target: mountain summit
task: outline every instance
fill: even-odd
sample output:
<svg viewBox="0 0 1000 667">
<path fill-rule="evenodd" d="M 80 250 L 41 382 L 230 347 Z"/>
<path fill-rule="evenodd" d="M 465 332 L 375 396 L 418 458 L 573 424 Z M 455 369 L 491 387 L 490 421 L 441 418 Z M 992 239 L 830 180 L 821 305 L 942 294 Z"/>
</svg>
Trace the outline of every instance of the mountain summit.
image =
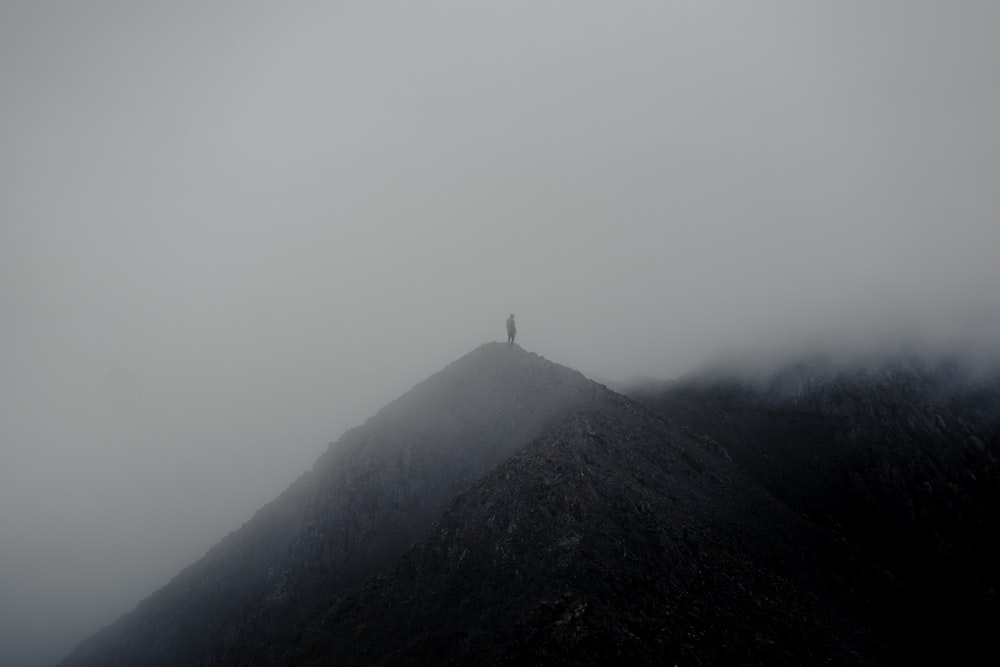
<svg viewBox="0 0 1000 667">
<path fill-rule="evenodd" d="M 382 409 L 359 428 L 348 431 L 322 455 L 313 468 L 244 525 L 123 618 L 79 646 L 63 664 L 177 665 L 237 664 L 249 656 L 266 656 L 285 626 L 294 626 L 309 610 L 393 563 L 406 549 L 425 536 L 450 499 L 554 423 L 580 408 L 618 414 L 629 401 L 578 373 L 517 347 L 491 342 L 452 363 Z"/>
<path fill-rule="evenodd" d="M 909 645 L 902 637 L 934 620 L 905 589 L 853 549 L 778 500 L 742 472 L 715 441 L 680 429 L 645 407 L 573 371 L 515 346 L 493 343 L 478 348 L 421 383 L 330 446 L 313 467 L 280 496 L 132 612 L 79 645 L 62 665 L 228 665 L 545 663 L 550 664 L 892 664 L 922 650 L 919 641 Z"/>
</svg>

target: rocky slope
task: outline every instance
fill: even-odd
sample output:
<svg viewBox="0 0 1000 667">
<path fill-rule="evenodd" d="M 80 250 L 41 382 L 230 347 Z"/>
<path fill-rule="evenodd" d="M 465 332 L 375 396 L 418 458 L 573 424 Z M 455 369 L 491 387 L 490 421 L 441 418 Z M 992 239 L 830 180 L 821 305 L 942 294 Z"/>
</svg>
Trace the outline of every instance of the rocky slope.
<svg viewBox="0 0 1000 667">
<path fill-rule="evenodd" d="M 1000 580 L 995 564 L 1000 561 L 1000 376 L 951 359 L 932 361 L 910 354 L 867 365 L 840 365 L 816 360 L 796 363 L 754 376 L 720 373 L 697 375 L 678 382 L 642 387 L 631 394 L 681 427 L 709 436 L 721 444 L 750 476 L 791 507 L 859 548 L 950 618 L 963 648 L 987 647 L 1000 616 L 997 594 Z"/>
<path fill-rule="evenodd" d="M 953 645 L 947 616 L 830 527 L 803 517 L 792 493 L 748 465 L 743 471 L 703 429 L 685 428 L 571 370 L 515 347 L 488 343 L 422 383 L 331 446 L 312 469 L 251 520 L 129 614 L 79 646 L 63 665 L 541 664 L 907 664 Z M 734 439 L 731 443 L 743 461 L 757 446 Z M 699 395 L 684 394 L 700 408 L 707 405 Z"/>
<path fill-rule="evenodd" d="M 423 382 L 332 445 L 311 470 L 243 526 L 130 613 L 79 646 L 62 665 L 152 665 L 267 664 L 277 639 L 300 623 L 314 607 L 390 565 L 417 540 L 425 536 L 450 499 L 568 413 L 585 407 L 614 415 L 620 397 L 576 372 L 513 346 L 487 343 Z"/>
<path fill-rule="evenodd" d="M 391 571 L 331 604 L 314 620 L 290 652 L 287 664 L 346 664 L 422 664 L 699 665 L 904 664 L 911 647 L 900 637 L 921 625 L 905 591 L 741 476 L 727 457 L 710 444 L 685 437 L 634 405 L 625 420 L 585 410 L 557 425 L 502 464 L 452 503 L 428 539 L 409 551 Z"/>
</svg>

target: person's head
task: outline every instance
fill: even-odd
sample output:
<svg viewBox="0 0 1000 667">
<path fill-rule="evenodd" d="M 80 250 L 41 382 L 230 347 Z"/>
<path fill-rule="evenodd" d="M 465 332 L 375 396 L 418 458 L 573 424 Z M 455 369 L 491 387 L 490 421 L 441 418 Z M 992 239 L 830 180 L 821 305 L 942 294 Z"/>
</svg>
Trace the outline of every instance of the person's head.
<svg viewBox="0 0 1000 667">
<path fill-rule="evenodd" d="M 514 318 L 514 314 L 512 312 L 509 317 L 509 319 L 513 319 Z"/>
</svg>

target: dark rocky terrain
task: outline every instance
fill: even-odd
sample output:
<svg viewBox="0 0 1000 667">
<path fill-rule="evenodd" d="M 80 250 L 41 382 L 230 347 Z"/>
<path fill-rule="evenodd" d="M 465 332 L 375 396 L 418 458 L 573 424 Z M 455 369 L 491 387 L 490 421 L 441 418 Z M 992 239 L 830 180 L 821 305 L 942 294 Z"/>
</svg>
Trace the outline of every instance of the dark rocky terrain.
<svg viewBox="0 0 1000 667">
<path fill-rule="evenodd" d="M 954 657 L 966 632 L 955 613 L 957 601 L 929 594 L 858 526 L 837 499 L 858 481 L 840 472 L 852 443 L 899 435 L 894 422 L 854 415 L 856 409 L 923 414 L 922 408 L 876 402 L 842 398 L 833 421 L 854 439 L 843 445 L 829 434 L 823 411 L 802 407 L 808 417 L 789 426 L 762 406 L 784 394 L 719 382 L 648 387 L 639 395 L 653 410 L 516 346 L 488 343 L 450 365 L 341 438 L 287 491 L 132 612 L 82 643 L 62 665 L 104 665 L 505 664 L 908 664 L 937 655 Z M 955 399 L 955 412 L 937 412 L 945 424 L 954 417 L 988 465 L 971 468 L 985 495 L 958 532 L 949 534 L 948 505 L 904 526 L 917 537 L 931 525 L 958 563 L 977 563 L 968 576 L 989 582 L 981 544 L 960 541 L 986 528 L 994 528 L 995 454 L 996 395 L 990 387 Z M 863 471 L 862 481 L 888 475 L 899 483 L 872 495 L 878 508 L 907 507 L 916 475 L 926 469 L 952 471 L 952 449 L 943 450 L 902 468 L 873 454 L 846 469 Z M 789 438 L 800 430 L 826 434 L 804 454 Z M 961 491 L 972 488 L 958 472 L 948 474 Z M 886 508 L 885 522 L 902 520 Z"/>
<path fill-rule="evenodd" d="M 630 393 L 681 428 L 709 436 L 725 448 L 745 472 L 779 499 L 837 537 L 850 542 L 947 617 L 957 638 L 953 648 L 973 654 L 992 645 L 992 635 L 1000 620 L 998 563 L 1000 559 L 1000 373 L 983 371 L 956 359 L 929 360 L 915 354 L 903 354 L 872 364 L 836 364 L 822 359 L 791 364 L 766 374 L 705 373 L 673 383 L 649 384 Z"/>
<path fill-rule="evenodd" d="M 661 421 L 634 406 L 627 421 L 584 410 L 563 421 L 492 471 L 486 478 L 456 498 L 428 538 L 406 554 L 392 570 L 328 606 L 299 641 L 290 664 L 355 664 L 561 664 L 568 665 L 643 664 L 902 664 L 896 629 L 876 616 L 871 605 L 914 623 L 902 589 L 742 477 L 729 460 L 712 446 L 677 434 Z"/>
<path fill-rule="evenodd" d="M 588 408 L 615 415 L 621 398 L 578 373 L 515 347 L 490 343 L 461 358 L 388 405 L 360 427 L 345 433 L 314 465 L 282 495 L 130 613 L 82 644 L 62 663 L 66 665 L 149 665 L 270 664 L 276 659 L 271 650 L 283 635 L 298 626 L 313 608 L 393 563 L 407 549 L 426 534 L 452 498 L 551 425 L 577 409 Z"/>
</svg>

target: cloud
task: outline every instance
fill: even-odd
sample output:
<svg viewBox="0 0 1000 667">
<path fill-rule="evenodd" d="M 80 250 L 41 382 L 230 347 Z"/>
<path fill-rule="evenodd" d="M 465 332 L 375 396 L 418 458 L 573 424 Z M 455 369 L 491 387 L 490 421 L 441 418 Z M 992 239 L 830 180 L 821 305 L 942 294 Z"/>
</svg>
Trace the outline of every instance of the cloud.
<svg viewBox="0 0 1000 667">
<path fill-rule="evenodd" d="M 601 378 L 678 375 L 727 350 L 819 338 L 843 342 L 902 336 L 994 349 L 1000 316 L 998 196 L 1000 92 L 993 6 L 890 2 L 829 8 L 797 3 L 436 3 L 173 4 L 169 6 L 6 3 L 0 11 L 0 308 L 6 325 L 0 345 L 3 439 L 0 526 L 21 555 L 44 549 L 62 556 L 51 568 L 98 583 L 79 599 L 114 599 L 86 619 L 95 628 L 120 613 L 289 483 L 330 441 L 416 382 L 487 339 L 502 340 L 506 314 L 517 312 L 520 344 Z M 52 600 L 68 579 L 2 572 L 0 582 L 34 581 L 17 594 Z M 122 561 L 156 561 L 146 572 L 112 582 Z"/>
</svg>

